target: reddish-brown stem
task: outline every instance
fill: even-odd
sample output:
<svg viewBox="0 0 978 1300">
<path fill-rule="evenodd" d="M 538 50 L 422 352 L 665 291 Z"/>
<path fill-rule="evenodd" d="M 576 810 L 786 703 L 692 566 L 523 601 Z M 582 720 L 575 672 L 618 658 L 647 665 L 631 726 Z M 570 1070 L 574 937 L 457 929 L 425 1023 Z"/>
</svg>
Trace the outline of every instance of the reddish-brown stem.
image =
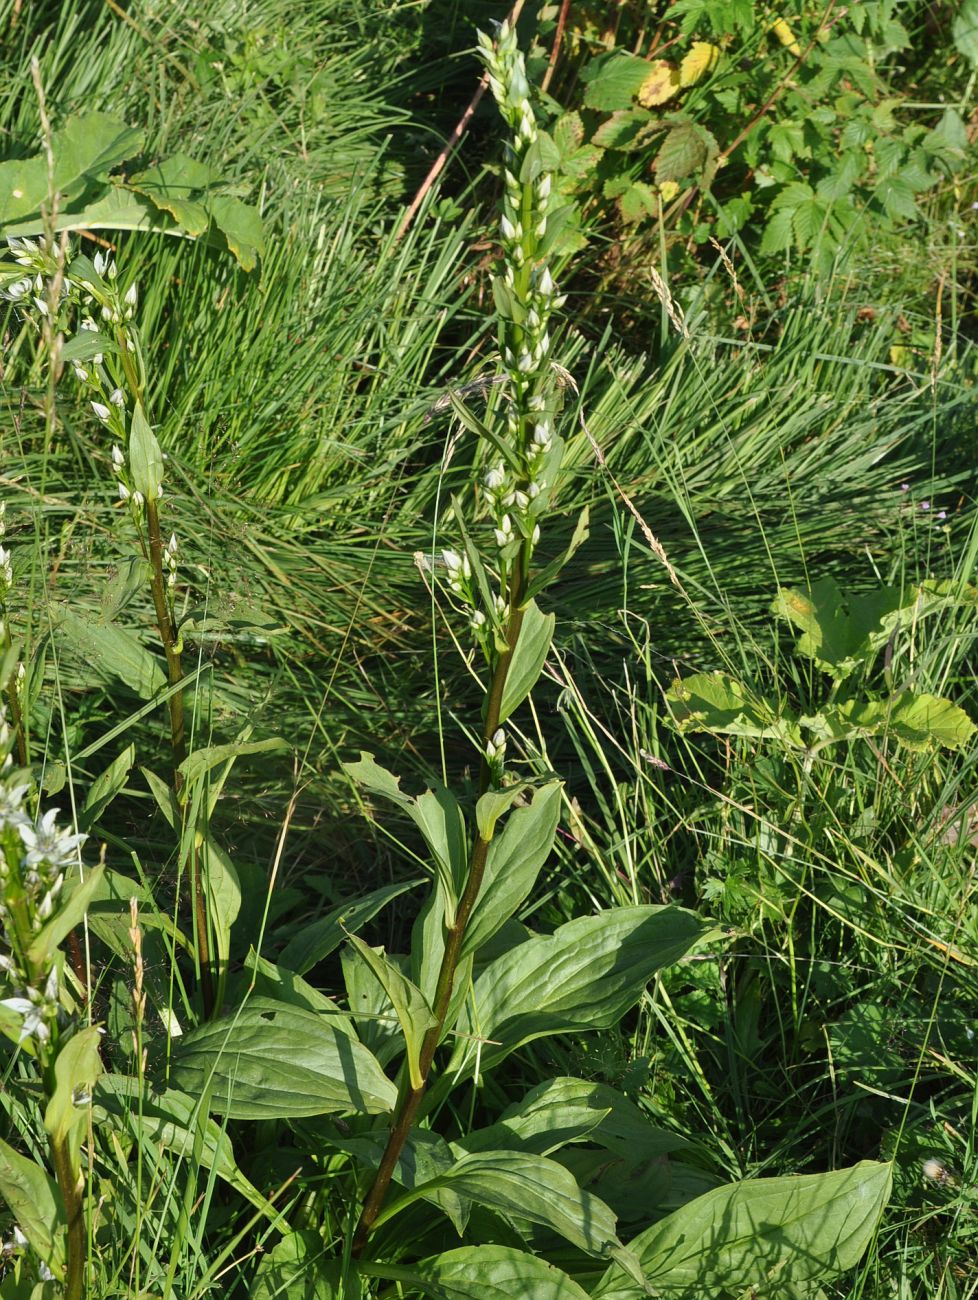
<svg viewBox="0 0 978 1300">
<path fill-rule="evenodd" d="M 454 922 L 445 933 L 445 945 L 432 1008 L 436 1022 L 423 1039 L 419 1061 L 420 1085 L 414 1088 L 405 1072 L 405 1083 L 397 1105 L 387 1144 L 355 1230 L 352 1246 L 353 1257 L 360 1257 L 372 1227 L 385 1201 L 397 1162 L 409 1135 L 425 1093 L 433 1058 L 443 1034 L 451 1002 L 455 977 L 466 929 L 482 885 L 490 842 L 477 833 L 470 858 L 467 882 L 457 907 Z M 498 728 L 503 691 L 523 619 L 522 600 L 526 585 L 527 558 L 524 552 L 518 563 L 511 591 L 511 612 L 506 631 L 507 649 L 499 656 L 491 681 L 484 717 L 480 794 L 486 792 L 491 782 L 491 772 L 485 756 L 487 746 Z"/>
<path fill-rule="evenodd" d="M 562 0 L 557 22 L 553 44 L 547 67 L 541 86 L 541 93 L 546 94 L 553 76 L 559 56 L 560 49 L 569 12 L 571 0 Z"/>
</svg>

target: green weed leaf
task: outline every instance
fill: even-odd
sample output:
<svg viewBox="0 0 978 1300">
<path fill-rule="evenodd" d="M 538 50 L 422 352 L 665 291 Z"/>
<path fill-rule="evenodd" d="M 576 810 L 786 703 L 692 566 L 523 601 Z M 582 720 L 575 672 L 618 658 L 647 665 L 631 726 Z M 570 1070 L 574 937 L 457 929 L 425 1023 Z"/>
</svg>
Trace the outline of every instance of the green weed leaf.
<svg viewBox="0 0 978 1300">
<path fill-rule="evenodd" d="M 347 939 L 353 951 L 370 970 L 382 987 L 395 1011 L 404 1037 L 406 1053 L 412 1087 L 418 1090 L 423 1083 L 420 1067 L 420 1053 L 425 1033 L 438 1023 L 422 991 L 408 979 L 383 953 L 370 947 L 357 937 L 352 935 Z"/>
<path fill-rule="evenodd" d="M 131 419 L 129 446 L 129 456 L 134 488 L 141 493 L 147 501 L 154 501 L 158 498 L 164 475 L 164 466 L 161 449 L 147 419 L 141 403 L 136 402 Z"/>
<path fill-rule="evenodd" d="M 111 623 L 95 622 L 77 612 L 68 612 L 62 618 L 57 627 L 76 653 L 96 671 L 109 678 L 116 677 L 143 699 L 150 700 L 166 687 L 166 676 L 157 658 L 141 644 L 135 635 Z"/>
<path fill-rule="evenodd" d="M 802 742 L 795 719 L 788 713 L 779 716 L 767 702 L 751 697 L 743 685 L 723 672 L 696 674 L 674 682 L 666 693 L 666 699 L 672 710 L 674 724 L 680 732 L 707 731 L 712 733 L 759 738 L 778 738 L 799 746 Z"/>
<path fill-rule="evenodd" d="M 418 879 L 382 887 L 354 900 L 336 906 L 322 917 L 306 926 L 300 928 L 277 957 L 280 965 L 301 975 L 306 973 L 341 945 L 349 933 L 360 929 L 392 900 L 421 883 Z"/>
</svg>

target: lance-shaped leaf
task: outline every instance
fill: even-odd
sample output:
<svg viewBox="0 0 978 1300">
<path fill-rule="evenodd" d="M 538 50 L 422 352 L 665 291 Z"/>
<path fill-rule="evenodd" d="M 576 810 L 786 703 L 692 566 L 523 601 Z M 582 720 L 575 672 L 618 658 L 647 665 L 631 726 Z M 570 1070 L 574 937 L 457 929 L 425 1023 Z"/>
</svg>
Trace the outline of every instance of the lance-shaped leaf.
<svg viewBox="0 0 978 1300">
<path fill-rule="evenodd" d="M 0 1194 L 31 1247 L 58 1278 L 63 1276 L 65 1254 L 64 1249 L 66 1223 L 63 1201 L 55 1180 L 42 1168 L 0 1140 Z"/>
<path fill-rule="evenodd" d="M 387 1205 L 375 1221 L 378 1227 L 418 1199 L 438 1188 L 448 1188 L 475 1202 L 512 1216 L 548 1227 L 585 1252 L 596 1255 L 607 1255 L 618 1243 L 615 1216 L 604 1203 L 579 1187 L 573 1176 L 554 1161 L 542 1157 L 511 1151 L 489 1151 L 463 1156 L 450 1171 L 401 1195 Z"/>
<path fill-rule="evenodd" d="M 532 599 L 524 609 L 523 617 L 513 655 L 505 681 L 500 705 L 499 722 L 503 723 L 529 694 L 538 679 L 551 644 L 555 623 L 555 615 L 543 615 Z"/>
<path fill-rule="evenodd" d="M 431 852 L 446 901 L 446 921 L 450 926 L 454 921 L 454 911 L 468 859 L 468 844 L 463 814 L 453 795 L 443 787 L 426 791 L 416 799 L 401 791 L 398 778 L 377 764 L 372 754 L 361 751 L 360 760 L 343 764 L 344 771 L 366 790 L 401 807 L 416 824 Z"/>
<path fill-rule="evenodd" d="M 527 598 L 532 598 L 547 587 L 560 573 L 589 535 L 589 509 L 586 505 L 580 513 L 569 543 L 561 553 L 530 579 L 527 589 Z M 531 504 L 531 513 L 540 497 L 538 496 Z"/>
<path fill-rule="evenodd" d="M 249 1293 L 251 1300 L 341 1300 L 341 1297 L 360 1294 L 356 1261 L 347 1262 L 332 1258 L 318 1231 L 302 1230 L 285 1235 L 262 1260 Z"/>
<path fill-rule="evenodd" d="M 432 1256 L 411 1266 L 411 1272 L 426 1284 L 425 1293 L 441 1300 L 512 1300 L 516 1297 L 530 1297 L 534 1300 L 587 1300 L 587 1293 L 563 1271 L 542 1259 L 511 1247 L 490 1245 L 464 1247 Z"/>
<path fill-rule="evenodd" d="M 496 933 L 528 896 L 551 850 L 560 812 L 561 787 L 559 782 L 552 782 L 535 790 L 530 805 L 512 811 L 501 832 L 491 839 L 482 886 L 463 939 L 462 954 L 474 953 Z"/>
<path fill-rule="evenodd" d="M 323 916 L 298 930 L 278 956 L 278 964 L 301 975 L 306 973 L 340 946 L 349 933 L 357 931 L 395 898 L 422 883 L 418 878 L 410 881 L 381 887 L 360 898 L 336 906 Z"/>
<path fill-rule="evenodd" d="M 54 1065 L 55 1087 L 45 1111 L 44 1126 L 52 1141 L 62 1143 L 88 1116 L 94 1085 L 103 1071 L 99 1052 L 100 1032 L 97 1027 L 91 1026 L 78 1031 L 61 1047 Z"/>
<path fill-rule="evenodd" d="M 86 830 L 97 820 L 112 801 L 124 788 L 135 759 L 135 745 L 130 744 L 92 781 L 78 819 L 80 828 Z"/>
<path fill-rule="evenodd" d="M 141 403 L 137 402 L 133 411 L 130 424 L 129 457 L 134 488 L 141 493 L 147 501 L 156 501 L 163 479 L 164 467 L 161 449 L 147 419 Z"/>
<path fill-rule="evenodd" d="M 196 1096 L 209 1087 L 213 1113 L 244 1119 L 279 1118 L 345 1112 L 379 1113 L 391 1110 L 396 1100 L 396 1088 L 385 1076 L 376 1060 L 359 1042 L 332 1026 L 329 1018 L 265 998 L 253 998 L 233 1016 L 208 1023 L 183 1036 L 172 1046 L 172 1080 L 179 1089 Z"/>
<path fill-rule="evenodd" d="M 404 1036 L 406 1055 L 412 1087 L 418 1089 L 422 1087 L 423 1081 L 420 1069 L 420 1053 L 425 1033 L 438 1022 L 421 990 L 399 971 L 396 966 L 385 957 L 382 950 L 377 951 L 352 934 L 348 940 L 353 950 L 382 986 L 396 1014 Z"/>
<path fill-rule="evenodd" d="M 710 1191 L 649 1228 L 631 1242 L 629 1248 L 638 1258 L 646 1278 L 662 1296 L 726 1293 L 741 1294 L 755 1286 L 776 1281 L 786 1287 L 827 1277 L 857 1265 L 871 1239 L 890 1191 L 891 1165 L 867 1161 L 848 1169 L 813 1175 L 752 1180 Z M 634 1300 L 643 1293 L 613 1264 L 593 1292 L 595 1300 Z"/>
<path fill-rule="evenodd" d="M 489 1069 L 521 1044 L 545 1035 L 611 1027 L 633 1006 L 656 971 L 679 960 L 709 929 L 695 914 L 675 907 L 645 905 L 619 908 L 568 922 L 550 936 L 531 939 L 503 954 L 480 972 L 459 1027 L 463 1032 L 496 1041 L 481 1044 L 480 1069 Z M 460 1042 L 453 1057 L 454 1063 L 467 1054 L 466 1044 Z"/>
</svg>

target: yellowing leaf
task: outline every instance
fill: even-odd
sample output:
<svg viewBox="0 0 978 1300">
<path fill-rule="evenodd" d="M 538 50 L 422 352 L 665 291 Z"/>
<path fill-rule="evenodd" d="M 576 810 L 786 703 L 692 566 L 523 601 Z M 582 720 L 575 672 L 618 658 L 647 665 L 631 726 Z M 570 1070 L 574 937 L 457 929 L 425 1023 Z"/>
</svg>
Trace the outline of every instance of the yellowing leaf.
<svg viewBox="0 0 978 1300">
<path fill-rule="evenodd" d="M 685 87 L 693 85 L 704 75 L 713 69 L 719 58 L 720 52 L 719 48 L 711 43 L 702 41 L 695 41 L 682 61 L 680 68 L 680 86 Z"/>
<path fill-rule="evenodd" d="M 674 66 L 663 60 L 656 60 L 650 66 L 650 71 L 640 88 L 638 94 L 638 102 L 645 107 L 651 107 L 664 103 L 677 93 L 680 87 L 680 75 Z"/>
<path fill-rule="evenodd" d="M 795 57 L 801 57 L 801 48 L 795 37 L 791 27 L 784 18 L 778 18 L 771 25 L 770 30 L 781 44 Z"/>
<path fill-rule="evenodd" d="M 667 203 L 672 201 L 678 195 L 680 188 L 679 184 L 675 181 L 671 180 L 667 180 L 659 184 L 658 189 L 662 200 Z"/>
</svg>

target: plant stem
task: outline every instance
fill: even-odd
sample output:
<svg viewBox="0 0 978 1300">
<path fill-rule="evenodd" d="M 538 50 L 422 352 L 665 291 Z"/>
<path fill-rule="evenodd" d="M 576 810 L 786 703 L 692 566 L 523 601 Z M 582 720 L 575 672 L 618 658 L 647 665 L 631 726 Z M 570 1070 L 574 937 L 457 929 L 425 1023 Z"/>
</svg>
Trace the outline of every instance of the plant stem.
<svg viewBox="0 0 978 1300">
<path fill-rule="evenodd" d="M 477 833 L 472 850 L 466 884 L 456 910 L 454 923 L 446 930 L 444 951 L 436 986 L 433 1010 L 436 1022 L 424 1037 L 419 1057 L 420 1086 L 412 1087 L 406 1071 L 387 1144 L 372 1185 L 364 1202 L 353 1238 L 352 1253 L 357 1259 L 364 1249 L 373 1224 L 383 1206 L 397 1162 L 409 1135 L 426 1090 L 429 1072 L 447 1020 L 465 931 L 481 889 L 490 842 Z M 491 782 L 491 772 L 485 756 L 487 745 L 497 730 L 504 687 L 523 620 L 522 598 L 527 584 L 528 548 L 524 547 L 516 568 L 510 590 L 510 613 L 506 630 L 507 649 L 501 653 L 496 663 L 487 697 L 483 735 L 480 795 L 487 791 Z"/>
<path fill-rule="evenodd" d="M 84 1293 L 84 1273 L 87 1250 L 83 1205 L 84 1179 L 73 1170 L 67 1139 L 51 1139 L 51 1149 L 56 1178 L 65 1207 L 67 1226 L 66 1274 L 64 1293 L 65 1300 L 82 1300 Z"/>
</svg>

